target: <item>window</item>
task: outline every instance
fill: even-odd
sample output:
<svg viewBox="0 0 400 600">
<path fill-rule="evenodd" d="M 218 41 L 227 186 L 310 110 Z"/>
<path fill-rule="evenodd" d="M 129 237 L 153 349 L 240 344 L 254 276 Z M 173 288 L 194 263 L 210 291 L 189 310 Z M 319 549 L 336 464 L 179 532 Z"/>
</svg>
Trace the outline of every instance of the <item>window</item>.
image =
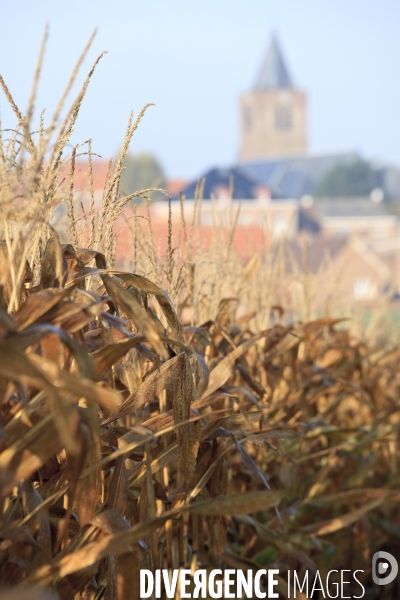
<svg viewBox="0 0 400 600">
<path fill-rule="evenodd" d="M 292 125 L 292 116 L 291 107 L 286 105 L 279 105 L 275 107 L 275 128 L 281 130 L 286 130 L 291 129 Z"/>
</svg>

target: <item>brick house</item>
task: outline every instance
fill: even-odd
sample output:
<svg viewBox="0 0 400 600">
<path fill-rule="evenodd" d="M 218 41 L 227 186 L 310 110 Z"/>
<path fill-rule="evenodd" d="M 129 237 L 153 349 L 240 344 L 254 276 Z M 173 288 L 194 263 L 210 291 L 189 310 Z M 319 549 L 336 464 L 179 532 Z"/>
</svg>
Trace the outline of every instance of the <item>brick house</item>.
<svg viewBox="0 0 400 600">
<path fill-rule="evenodd" d="M 386 203 L 375 203 L 369 198 L 336 198 L 316 201 L 308 208 L 302 210 L 319 225 L 319 234 L 327 236 L 356 236 L 368 241 L 398 237 L 399 229 L 399 220 L 397 215 L 393 214 Z"/>
<path fill-rule="evenodd" d="M 391 287 L 395 288 L 397 282 L 396 273 L 397 263 L 395 269 L 367 243 L 358 237 L 333 237 L 327 238 L 322 236 L 312 239 L 308 239 L 304 236 L 302 241 L 288 241 L 285 250 L 287 272 L 293 273 L 296 269 L 299 274 L 313 274 L 320 283 L 318 290 L 318 303 L 322 305 L 328 294 L 334 290 L 336 295 L 366 304 L 373 304 Z"/>
</svg>

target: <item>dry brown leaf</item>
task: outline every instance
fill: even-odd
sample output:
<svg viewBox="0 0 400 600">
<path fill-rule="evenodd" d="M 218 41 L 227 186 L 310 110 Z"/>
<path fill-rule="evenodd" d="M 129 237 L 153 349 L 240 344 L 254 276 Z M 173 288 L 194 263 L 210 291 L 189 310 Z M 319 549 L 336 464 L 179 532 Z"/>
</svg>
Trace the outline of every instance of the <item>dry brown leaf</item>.
<svg viewBox="0 0 400 600">
<path fill-rule="evenodd" d="M 29 528 L 33 536 L 36 533 L 36 540 L 43 552 L 43 560 L 51 560 L 52 555 L 51 548 L 51 543 L 50 524 L 48 512 L 44 509 L 36 512 L 34 517 L 29 523 Z M 24 511 L 24 516 L 34 511 L 41 506 L 43 501 L 38 491 L 34 487 L 32 481 L 25 480 L 21 486 L 19 492 L 22 499 L 22 503 Z"/>
<path fill-rule="evenodd" d="M 26 583 L 30 585 L 37 583 L 43 585 L 47 585 L 55 578 L 61 578 L 92 565 L 104 558 L 111 556 L 118 557 L 119 555 L 128 553 L 134 550 L 134 544 L 154 531 L 168 520 L 169 516 L 166 514 L 149 521 L 137 525 L 126 531 L 112 535 L 108 535 L 104 538 L 88 544 L 76 551 L 67 555 L 51 564 L 37 570 L 32 576 L 27 579 Z"/>
<path fill-rule="evenodd" d="M 82 264 L 86 266 L 90 261 L 94 259 L 98 269 L 106 269 L 106 260 L 104 254 L 98 251 L 87 249 L 76 249 L 75 254 L 77 258 Z"/>
<path fill-rule="evenodd" d="M 118 557 L 117 591 L 117 600 L 139 600 L 140 596 L 140 586 L 137 584 L 140 579 L 140 566 L 137 555 L 134 552 L 129 554 L 123 554 Z"/>
<path fill-rule="evenodd" d="M 189 357 L 184 353 L 181 355 L 183 363 L 179 378 L 176 378 L 167 388 L 167 401 L 171 402 L 173 409 L 174 423 L 177 425 L 186 421 L 190 418 L 190 409 L 193 398 L 193 381 Z M 181 427 L 177 428 L 175 432 L 177 437 L 182 469 L 184 477 L 185 488 L 187 489 L 191 478 L 195 470 L 197 454 L 199 446 L 200 430 L 201 428 L 200 423 L 187 423 Z"/>
<path fill-rule="evenodd" d="M 232 436 L 239 453 L 244 465 L 253 472 L 264 485 L 267 489 L 271 489 L 269 484 L 266 479 L 264 475 L 260 470 L 254 461 L 237 439 L 233 436 Z"/>
<path fill-rule="evenodd" d="M 21 307 L 17 312 L 14 317 L 17 327 L 19 331 L 35 323 L 54 307 L 70 294 L 70 290 L 66 289 L 62 290 L 47 289 L 45 290 L 36 292 L 36 293 L 28 297 Z"/>
<path fill-rule="evenodd" d="M 71 449 L 76 448 L 75 441 L 73 435 L 73 427 L 70 418 L 72 413 L 67 409 L 66 405 L 62 402 L 58 392 L 57 385 L 51 384 L 47 376 L 52 375 L 49 364 L 51 365 L 58 371 L 57 365 L 31 354 L 31 360 L 24 354 L 15 350 L 12 346 L 4 345 L 0 345 L 0 374 L 6 379 L 11 379 L 22 384 L 29 382 L 40 389 L 45 390 L 51 403 L 56 410 L 54 413 L 54 421 L 59 433 L 61 443 L 69 445 Z M 55 384 L 59 381 L 54 377 Z M 75 379 L 68 375 L 76 383 Z"/>
<path fill-rule="evenodd" d="M 37 343 L 48 336 L 52 337 L 56 337 L 62 341 L 67 347 L 76 360 L 80 372 L 83 377 L 94 378 L 94 371 L 92 361 L 84 347 L 72 338 L 62 329 L 49 324 L 42 324 L 29 326 L 21 332 L 10 335 L 7 339 L 7 343 L 19 350 L 23 350 L 29 346 Z M 57 362 L 57 353 L 51 353 L 48 357 L 44 351 L 43 354 L 44 358 L 51 358 Z"/>
<path fill-rule="evenodd" d="M 381 505 L 384 501 L 387 495 L 384 495 L 371 501 L 358 508 L 332 520 L 316 523 L 312 525 L 303 527 L 301 530 L 314 536 L 329 534 L 347 527 L 360 519 L 367 513 Z"/>
<path fill-rule="evenodd" d="M 155 437 L 149 439 L 149 434 L 152 435 L 152 431 L 158 431 L 163 428 L 158 424 L 152 428 L 144 422 L 142 426 L 131 427 L 127 433 L 118 438 L 118 447 L 122 449 L 133 444 L 141 444 L 143 440 L 147 443 L 152 439 L 155 440 Z M 173 421 L 172 416 L 166 421 L 172 424 Z M 157 415 L 156 419 L 163 416 L 165 413 L 160 414 L 162 415 Z"/>
<path fill-rule="evenodd" d="M 66 273 L 67 267 L 66 260 L 64 258 L 58 234 L 54 228 L 50 227 L 50 234 L 43 254 L 41 268 L 41 279 L 40 283 L 43 288 L 51 288 L 60 287 L 64 282 L 64 270 Z"/>
<path fill-rule="evenodd" d="M 74 272 L 70 272 L 67 280 L 65 285 L 67 290 L 68 289 L 77 284 L 88 277 L 96 275 L 101 275 L 104 271 L 95 267 L 82 267 Z"/>
<path fill-rule="evenodd" d="M 41 375 L 48 377 L 50 381 L 57 382 L 57 387 L 69 392 L 79 398 L 85 398 L 99 404 L 103 409 L 112 410 L 120 405 L 120 397 L 118 393 L 112 390 L 97 385 L 89 379 L 81 377 L 79 378 L 71 374 L 65 370 L 60 369 L 53 361 L 48 361 L 34 355 L 30 355 L 30 360 Z"/>
<path fill-rule="evenodd" d="M 32 427 L 21 437 L 0 454 L 0 464 L 1 492 L 4 496 L 11 491 L 13 486 L 19 483 L 19 481 L 29 478 L 32 474 L 45 464 L 50 457 L 59 452 L 62 447 L 62 442 L 59 436 L 55 423 L 55 419 L 54 415 L 50 415 Z"/>
<path fill-rule="evenodd" d="M 224 328 L 229 326 L 233 322 L 235 317 L 235 313 L 239 302 L 239 298 L 223 298 L 220 302 L 215 320 L 218 325 Z"/>
<path fill-rule="evenodd" d="M 148 520 L 129 529 L 113 535 L 109 535 L 95 542 L 90 543 L 78 550 L 61 558 L 51 564 L 37 570 L 27 581 L 30 585 L 39 583 L 46 585 L 54 578 L 58 579 L 85 568 L 108 556 L 116 557 L 124 553 L 128 553 L 134 549 L 134 544 L 152 533 L 172 517 L 182 512 L 189 512 L 193 514 L 208 515 L 224 515 L 247 514 L 261 510 L 265 510 L 278 504 L 282 497 L 282 492 L 263 491 L 222 497 L 192 504 L 188 504 Z"/>
<path fill-rule="evenodd" d="M 333 318 L 324 317 L 314 320 L 304 325 L 304 329 L 307 333 L 326 327 L 333 327 L 335 324 L 349 320 L 346 318 Z"/>
<path fill-rule="evenodd" d="M 147 294 L 153 294 L 156 298 L 167 320 L 170 327 L 180 333 L 181 333 L 181 326 L 180 324 L 171 300 L 168 296 L 169 295 L 148 279 L 140 275 L 127 273 L 122 271 L 109 271 L 110 274 L 114 274 L 127 283 L 138 290 Z"/>
<path fill-rule="evenodd" d="M 98 350 L 92 353 L 93 364 L 98 378 L 99 379 L 118 361 L 131 349 L 141 344 L 145 338 L 141 334 L 119 342 L 107 344 Z"/>
<path fill-rule="evenodd" d="M 233 495 L 222 496 L 201 502 L 189 504 L 186 509 L 191 513 L 202 515 L 215 516 L 237 515 L 248 514 L 274 507 L 279 503 L 283 496 L 283 493 L 279 491 L 256 491 Z"/>
<path fill-rule="evenodd" d="M 97 512 L 101 503 L 102 491 L 101 469 L 100 462 L 101 456 L 97 436 L 94 437 L 92 432 L 92 439 L 90 440 L 83 467 L 84 471 L 88 471 L 88 473 L 78 479 L 76 486 L 75 502 L 80 525 L 82 527 L 88 523 L 94 516 Z"/>
<path fill-rule="evenodd" d="M 236 360 L 261 339 L 267 336 L 270 330 L 265 330 L 255 335 L 241 344 L 220 361 L 217 365 L 211 372 L 208 386 L 202 396 L 204 398 L 211 395 L 220 387 L 225 384 L 231 375 Z"/>
<path fill-rule="evenodd" d="M 109 534 L 114 534 L 128 530 L 130 527 L 129 523 L 120 513 L 115 507 L 111 507 L 106 509 L 92 517 L 90 521 L 90 524 L 105 532 Z"/>
<path fill-rule="evenodd" d="M 101 279 L 107 284 L 107 288 L 111 290 L 117 302 L 133 322 L 137 328 L 152 345 L 155 351 L 159 353 L 163 359 L 168 359 L 168 353 L 160 338 L 159 334 L 154 324 L 148 314 L 132 294 L 119 285 L 114 279 L 104 274 Z"/>
<path fill-rule="evenodd" d="M 153 372 L 139 388 L 124 401 L 121 405 L 104 423 L 105 425 L 122 417 L 141 407 L 154 398 L 164 389 L 174 381 L 181 376 L 184 365 L 184 353 L 169 360 L 162 365 L 159 371 Z"/>
<path fill-rule="evenodd" d="M 112 508 L 117 510 L 119 514 L 124 515 L 128 498 L 129 484 L 127 471 L 125 465 L 125 456 L 121 456 L 117 458 L 110 483 L 108 489 L 108 498 L 106 504 L 106 508 Z"/>
</svg>

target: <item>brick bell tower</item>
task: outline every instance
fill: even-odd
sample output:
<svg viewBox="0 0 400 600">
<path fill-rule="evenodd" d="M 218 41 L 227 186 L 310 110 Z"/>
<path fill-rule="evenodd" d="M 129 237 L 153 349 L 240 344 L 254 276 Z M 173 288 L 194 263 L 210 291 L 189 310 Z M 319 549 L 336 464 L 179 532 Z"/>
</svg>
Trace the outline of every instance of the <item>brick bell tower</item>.
<svg viewBox="0 0 400 600">
<path fill-rule="evenodd" d="M 243 95 L 240 100 L 241 140 L 239 162 L 250 162 L 277 157 L 291 156 L 303 154 L 307 151 L 307 94 L 294 87 L 283 57 L 276 37 L 272 36 L 266 56 L 254 88 Z"/>
</svg>

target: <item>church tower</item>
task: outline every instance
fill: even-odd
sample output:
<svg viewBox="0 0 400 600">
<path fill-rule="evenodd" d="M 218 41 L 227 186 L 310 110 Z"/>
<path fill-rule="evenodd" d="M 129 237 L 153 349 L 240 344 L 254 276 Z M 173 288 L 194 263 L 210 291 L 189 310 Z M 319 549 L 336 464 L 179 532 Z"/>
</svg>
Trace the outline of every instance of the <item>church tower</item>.
<svg viewBox="0 0 400 600">
<path fill-rule="evenodd" d="M 275 36 L 272 36 L 267 53 L 254 89 L 241 97 L 241 144 L 239 162 L 247 162 L 303 154 L 307 151 L 307 97 L 305 93 L 298 90 L 294 87 Z"/>
</svg>

